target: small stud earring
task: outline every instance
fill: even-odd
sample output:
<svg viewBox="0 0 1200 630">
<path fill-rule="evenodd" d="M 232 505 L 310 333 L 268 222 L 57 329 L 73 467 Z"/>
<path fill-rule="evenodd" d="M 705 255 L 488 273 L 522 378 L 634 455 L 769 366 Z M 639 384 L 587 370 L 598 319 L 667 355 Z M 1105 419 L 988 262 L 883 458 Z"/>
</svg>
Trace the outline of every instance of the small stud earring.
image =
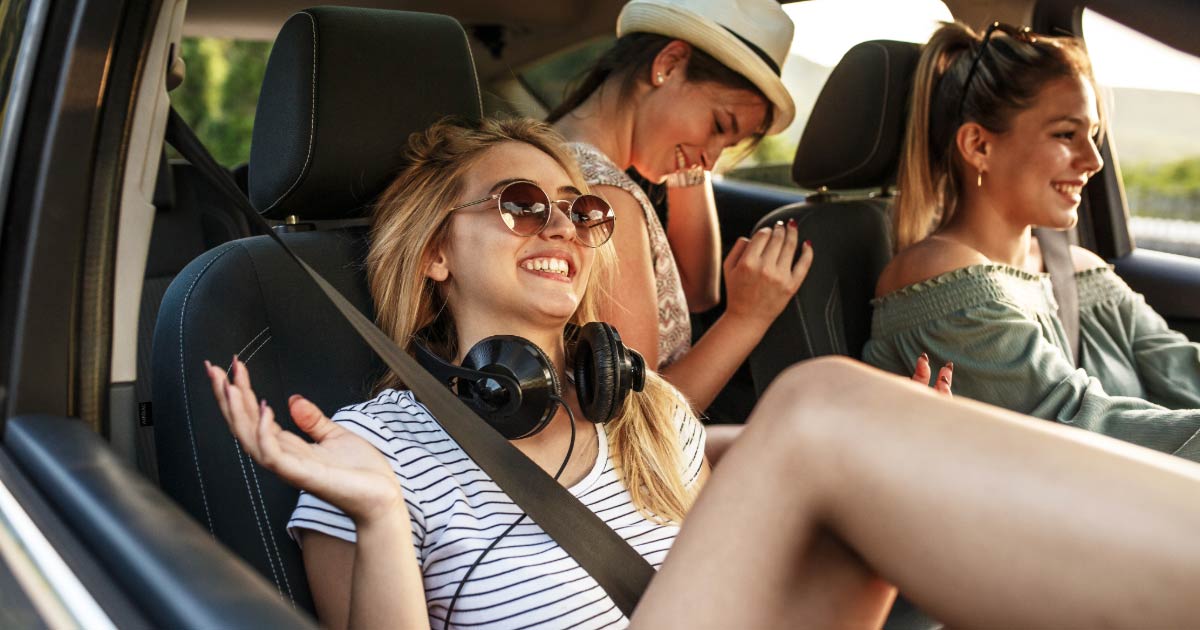
<svg viewBox="0 0 1200 630">
<path fill-rule="evenodd" d="M 662 85 L 665 80 L 664 76 L 661 72 L 656 74 L 655 79 L 655 84 L 658 85 Z"/>
</svg>

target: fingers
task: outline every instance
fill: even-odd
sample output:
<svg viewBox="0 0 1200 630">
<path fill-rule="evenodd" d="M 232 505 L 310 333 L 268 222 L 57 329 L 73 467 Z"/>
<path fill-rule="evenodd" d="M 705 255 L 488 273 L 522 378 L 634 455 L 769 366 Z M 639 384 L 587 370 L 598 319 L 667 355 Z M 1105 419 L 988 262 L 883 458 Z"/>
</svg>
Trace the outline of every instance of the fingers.
<svg viewBox="0 0 1200 630">
<path fill-rule="evenodd" d="M 226 391 L 227 379 L 224 371 L 217 368 L 206 360 L 204 363 L 209 377 L 214 396 L 217 401 L 219 409 L 228 422 L 231 418 L 229 411 Z"/>
<path fill-rule="evenodd" d="M 768 226 L 758 230 L 750 237 L 750 241 L 741 259 L 745 261 L 756 261 L 761 259 L 764 251 L 775 232 L 774 228 Z"/>
<path fill-rule="evenodd" d="M 786 227 L 783 244 L 778 257 L 775 261 L 776 266 L 786 270 L 790 268 L 793 264 L 796 250 L 799 244 L 799 231 L 795 219 L 788 219 Z"/>
<path fill-rule="evenodd" d="M 796 229 L 786 224 L 782 221 L 777 221 L 771 229 L 770 237 L 762 252 L 763 266 L 776 266 L 783 252 L 785 243 L 787 239 L 787 233 Z M 790 264 L 791 260 L 790 257 L 785 265 Z M 794 248 L 790 253 L 794 254 Z"/>
<path fill-rule="evenodd" d="M 814 257 L 814 252 L 810 241 L 806 240 L 802 245 L 802 250 L 800 255 L 793 266 L 791 272 L 791 280 L 795 290 L 799 289 L 806 277 L 812 265 Z"/>
<path fill-rule="evenodd" d="M 251 456 L 256 459 L 260 459 L 260 451 L 258 443 L 257 429 L 260 418 L 256 405 L 254 414 L 248 413 L 244 394 L 242 390 L 235 385 L 227 383 L 225 387 L 225 394 L 229 411 L 227 421 L 234 435 Z"/>
<path fill-rule="evenodd" d="M 940 368 L 937 380 L 935 384 L 935 388 L 938 392 L 948 396 L 952 396 L 951 390 L 953 374 L 953 363 L 951 362 Z"/>
<path fill-rule="evenodd" d="M 931 372 L 928 355 L 923 352 L 918 358 L 912 379 L 918 383 L 928 386 L 931 374 Z"/>
<path fill-rule="evenodd" d="M 316 405 L 299 395 L 294 395 L 289 398 L 289 409 L 293 422 L 303 431 L 319 442 L 323 441 L 331 432 L 337 430 L 337 425 L 324 415 Z"/>
<path fill-rule="evenodd" d="M 725 260 L 723 264 L 726 275 L 728 275 L 729 271 L 736 266 L 743 256 L 746 249 L 750 242 L 750 239 L 743 237 L 739 237 L 735 242 Z"/>
<path fill-rule="evenodd" d="M 247 417 L 257 420 L 259 416 L 259 406 L 258 399 L 250 384 L 249 372 L 244 363 L 239 360 L 234 354 L 231 364 L 232 385 L 241 392 L 240 400 Z"/>
</svg>

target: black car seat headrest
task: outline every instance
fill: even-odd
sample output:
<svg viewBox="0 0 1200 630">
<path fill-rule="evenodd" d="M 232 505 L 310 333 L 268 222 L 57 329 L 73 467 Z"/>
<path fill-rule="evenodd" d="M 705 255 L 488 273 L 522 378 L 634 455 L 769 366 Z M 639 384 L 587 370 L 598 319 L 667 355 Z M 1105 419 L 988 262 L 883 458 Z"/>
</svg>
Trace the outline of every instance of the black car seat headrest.
<svg viewBox="0 0 1200 630">
<path fill-rule="evenodd" d="M 793 162 L 793 180 L 803 188 L 856 189 L 882 187 L 893 182 L 896 174 L 907 115 L 910 88 L 920 51 L 919 44 L 882 40 L 859 43 L 849 50 L 834 69 L 824 86 L 810 115 Z"/>
<path fill-rule="evenodd" d="M 480 119 L 482 110 L 473 59 L 465 31 L 454 18 L 438 15 L 342 7 L 317 7 L 293 14 L 279 32 L 268 62 L 257 107 L 249 167 L 249 192 L 252 203 L 267 218 L 282 219 L 292 214 L 309 220 L 354 218 L 365 215 L 369 205 L 396 173 L 409 135 L 450 114 L 469 119 Z"/>
</svg>

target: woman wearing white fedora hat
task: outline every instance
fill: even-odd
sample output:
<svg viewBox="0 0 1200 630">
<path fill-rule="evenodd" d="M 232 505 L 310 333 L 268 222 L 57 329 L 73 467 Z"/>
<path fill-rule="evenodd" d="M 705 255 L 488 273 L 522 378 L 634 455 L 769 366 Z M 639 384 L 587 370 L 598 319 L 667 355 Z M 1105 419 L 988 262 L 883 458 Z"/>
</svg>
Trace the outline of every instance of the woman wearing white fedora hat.
<svg viewBox="0 0 1200 630">
<path fill-rule="evenodd" d="M 613 304 L 604 317 L 619 329 L 623 338 L 687 396 L 697 409 L 706 409 L 803 281 L 812 260 L 812 244 L 800 242 L 797 226 L 781 224 L 739 240 L 723 264 L 728 302 L 725 313 L 692 348 L 689 313 L 707 310 L 718 302 L 722 267 L 718 226 L 709 172 L 724 149 L 783 130 L 794 118 L 795 106 L 779 76 L 793 36 L 793 24 L 775 0 L 631 0 L 617 19 L 617 40 L 548 120 L 570 141 L 590 185 L 611 202 L 619 218 L 613 238 L 621 262 L 612 286 Z M 666 182 L 670 220 L 665 231 L 645 193 L 624 171 L 631 166 L 652 182 Z"/>
</svg>

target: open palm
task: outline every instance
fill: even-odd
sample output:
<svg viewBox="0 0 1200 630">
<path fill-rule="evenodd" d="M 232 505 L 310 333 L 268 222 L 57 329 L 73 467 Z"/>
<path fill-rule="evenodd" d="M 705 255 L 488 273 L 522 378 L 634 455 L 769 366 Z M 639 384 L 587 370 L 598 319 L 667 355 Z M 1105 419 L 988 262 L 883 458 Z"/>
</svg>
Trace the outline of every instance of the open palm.
<svg viewBox="0 0 1200 630">
<path fill-rule="evenodd" d="M 402 506 L 402 491 L 389 464 L 382 453 L 364 439 L 331 421 L 314 404 L 300 396 L 289 398 L 289 411 L 296 425 L 316 441 L 311 443 L 284 429 L 275 421 L 273 410 L 264 402 L 258 402 L 250 384 L 249 372 L 243 363 L 234 359 L 232 383 L 227 379 L 224 371 L 206 362 L 206 367 L 218 405 L 236 439 L 255 461 L 293 485 L 309 492 L 339 508 L 358 523 L 371 519 Z"/>
</svg>

